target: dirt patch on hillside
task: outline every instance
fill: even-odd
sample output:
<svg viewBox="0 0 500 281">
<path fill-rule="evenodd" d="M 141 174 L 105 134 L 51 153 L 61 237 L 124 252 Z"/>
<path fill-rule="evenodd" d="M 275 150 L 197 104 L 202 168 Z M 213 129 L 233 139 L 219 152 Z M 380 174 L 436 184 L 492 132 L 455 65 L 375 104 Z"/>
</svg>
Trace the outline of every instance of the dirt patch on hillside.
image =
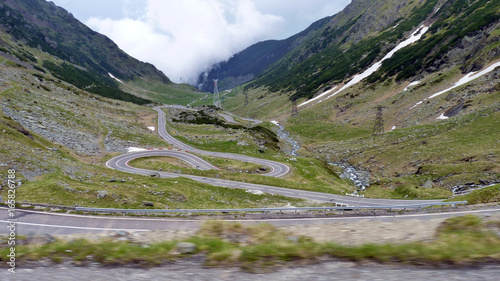
<svg viewBox="0 0 500 281">
<path fill-rule="evenodd" d="M 146 111 L 142 111 L 138 113 L 137 114 L 137 115 L 139 123 L 144 124 L 145 127 L 153 127 L 157 126 L 157 113 L 155 112 Z"/>
</svg>

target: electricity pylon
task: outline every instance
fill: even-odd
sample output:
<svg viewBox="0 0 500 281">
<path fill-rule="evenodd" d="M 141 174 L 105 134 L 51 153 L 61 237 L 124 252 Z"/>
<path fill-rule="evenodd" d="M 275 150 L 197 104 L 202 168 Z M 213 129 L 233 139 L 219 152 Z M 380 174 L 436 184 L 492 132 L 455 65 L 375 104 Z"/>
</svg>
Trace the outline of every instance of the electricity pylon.
<svg viewBox="0 0 500 281">
<path fill-rule="evenodd" d="M 377 111 L 375 119 L 375 123 L 373 131 L 373 135 L 377 135 L 385 133 L 384 132 L 384 127 L 383 112 L 384 106 L 378 106 L 376 107 Z"/>
<path fill-rule="evenodd" d="M 218 79 L 214 79 L 214 90 L 213 105 L 217 107 L 221 108 L 220 93 L 219 95 L 218 84 Z"/>
<path fill-rule="evenodd" d="M 292 102 L 292 107 L 291 116 L 297 116 L 298 114 L 297 100 L 295 98 Z"/>
</svg>

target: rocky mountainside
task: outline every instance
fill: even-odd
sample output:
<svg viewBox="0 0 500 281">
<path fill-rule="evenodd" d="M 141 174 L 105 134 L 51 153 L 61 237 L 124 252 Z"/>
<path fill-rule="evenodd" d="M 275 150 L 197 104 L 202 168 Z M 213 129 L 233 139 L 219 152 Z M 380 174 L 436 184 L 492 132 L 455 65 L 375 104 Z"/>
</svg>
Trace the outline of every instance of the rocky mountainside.
<svg viewBox="0 0 500 281">
<path fill-rule="evenodd" d="M 36 65 L 39 71 L 49 71 L 58 78 L 79 87 L 104 96 L 140 103 L 148 103 L 147 99 L 138 98 L 119 89 L 120 83 L 110 75 L 122 81 L 130 81 L 141 78 L 151 80 L 161 84 L 171 84 L 170 80 L 160 71 L 150 64 L 139 61 L 123 52 L 115 43 L 105 36 L 95 32 L 77 20 L 68 12 L 52 3 L 41 0 L 1 0 L 0 5 L 0 33 L 4 34 L 0 40 L 0 51 L 4 54 L 12 54 L 29 65 Z M 49 58 L 37 58 L 29 48 L 40 50 L 52 56 Z"/>
<path fill-rule="evenodd" d="M 245 85 L 234 88 L 227 96 L 222 106 L 243 116 L 279 121 L 303 145 L 298 154 L 316 157 L 332 163 L 358 168 L 369 173 L 371 188 L 366 191 L 368 196 L 420 196 L 417 188 L 425 186 L 452 188 L 468 186 L 482 186 L 500 181 L 499 147 L 500 77 L 500 1 L 474 0 L 371 1 L 359 0 L 353 2 L 292 50 Z"/>
<path fill-rule="evenodd" d="M 15 179 L 18 189 L 16 200 L 23 200 L 72 205 L 85 196 L 89 199 L 88 203 L 95 202 L 97 191 L 107 190 L 106 182 L 117 182 L 111 177 L 122 177 L 124 183 L 131 176 L 110 170 L 102 171 L 106 161 L 114 154 L 127 152 L 130 147 L 164 147 L 166 143 L 149 128 L 156 127 L 156 112 L 144 105 L 153 101 L 180 104 L 186 104 L 205 96 L 191 86 L 174 84 L 162 73 L 153 66 L 130 57 L 108 38 L 89 29 L 65 10 L 43 0 L 0 0 L 0 196 L 7 198 L 7 170 L 15 171 Z M 128 190 L 119 196 L 115 189 L 106 199 L 113 203 L 120 198 L 128 198 L 127 204 L 135 200 Z M 84 191 L 78 187 L 87 186 Z"/>
<path fill-rule="evenodd" d="M 247 53 L 257 49 L 257 44 L 236 55 L 228 61 L 214 67 L 208 76 L 228 81 L 226 88 L 234 87 L 238 82 L 247 82 L 253 80 L 247 88 L 265 86 L 274 91 L 285 89 L 292 93 L 291 99 L 311 97 L 365 69 L 386 55 L 390 50 L 421 25 L 425 23 L 431 27 L 424 40 L 395 54 L 391 59 L 386 61 L 378 72 L 371 76 L 369 81 L 395 76 L 399 80 L 410 79 L 433 72 L 458 63 L 462 65 L 462 71 L 465 73 L 479 69 L 498 55 L 496 30 L 500 16 L 498 1 L 435 0 L 405 1 L 379 0 L 355 0 L 339 13 L 315 24 L 315 28 L 310 28 L 307 33 L 307 40 L 288 38 L 292 42 L 287 45 L 287 51 L 273 63 L 256 73 L 251 55 L 246 59 Z M 248 65 L 248 72 L 241 71 Z"/>
<path fill-rule="evenodd" d="M 205 77 L 220 79 L 223 89 L 228 89 L 235 86 L 238 81 L 245 83 L 256 78 L 260 82 L 267 77 L 272 77 L 276 80 L 280 80 L 293 72 L 307 59 L 317 54 L 327 65 L 334 64 L 324 57 L 332 56 L 332 53 L 339 52 L 339 47 L 345 51 L 350 46 L 364 39 L 372 37 L 392 23 L 412 16 L 415 10 L 422 6 L 424 1 L 407 1 L 379 0 L 375 1 L 355 0 L 342 11 L 335 15 L 320 20 L 314 23 L 307 29 L 287 39 L 278 41 L 269 41 L 258 43 L 235 55 L 226 62 L 222 62 L 213 66 L 211 70 L 200 77 L 200 82 L 204 81 Z M 371 54 L 361 63 L 360 68 L 368 64 L 380 50 L 368 50 Z M 411 29 L 411 26 L 401 26 L 398 35 L 405 30 Z M 274 52 L 275 45 L 282 47 L 281 52 Z M 302 72 L 314 66 L 304 66 L 300 74 L 307 74 Z M 259 62 L 259 69 L 253 66 Z M 208 83 L 201 89 L 208 89 Z M 366 52 L 365 48 L 358 52 Z M 265 55 L 256 58 L 256 55 Z M 280 88 L 283 85 L 275 85 Z M 309 61 L 302 64 L 307 65 Z"/>
</svg>

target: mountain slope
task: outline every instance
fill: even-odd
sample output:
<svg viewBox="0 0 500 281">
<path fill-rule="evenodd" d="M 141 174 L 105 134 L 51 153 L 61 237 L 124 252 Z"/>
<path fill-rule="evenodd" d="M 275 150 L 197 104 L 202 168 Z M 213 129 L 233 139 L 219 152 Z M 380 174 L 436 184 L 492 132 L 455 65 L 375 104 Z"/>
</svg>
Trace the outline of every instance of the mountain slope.
<svg viewBox="0 0 500 281">
<path fill-rule="evenodd" d="M 180 88 L 171 82 L 163 73 L 150 64 L 142 62 L 128 55 L 107 37 L 92 30 L 77 20 L 69 13 L 63 9 L 43 0 L 3 0 L 0 4 L 0 54 L 7 55 L 12 55 L 23 61 L 28 68 L 36 67 L 40 72 L 50 71 L 55 77 L 78 87 L 103 96 L 143 104 L 153 101 L 168 102 L 172 100 L 177 100 L 177 96 L 191 96 L 194 100 L 200 94 L 193 88 L 183 87 L 181 94 L 176 94 Z M 142 81 L 148 81 L 149 86 L 144 90 Z M 51 56 L 42 54 L 34 55 L 39 50 Z"/>
<path fill-rule="evenodd" d="M 218 85 L 221 90 L 229 89 L 252 80 L 255 76 L 280 59 L 303 41 L 307 39 L 308 35 L 323 27 L 329 21 L 330 17 L 328 17 L 317 21 L 310 26 L 305 30 L 293 36 L 283 40 L 270 40 L 257 43 L 234 55 L 227 61 L 216 64 L 208 71 L 200 75 L 198 82 L 198 88 L 204 91 L 213 92 L 213 83 L 210 82 L 214 79 L 219 79 Z"/>
<path fill-rule="evenodd" d="M 332 163 L 347 164 L 370 173 L 371 186 L 366 192 L 367 196 L 417 198 L 423 185 L 451 189 L 485 185 L 500 182 L 499 146 L 500 132 L 498 121 L 500 103 L 500 2 L 483 0 L 467 1 L 455 0 L 399 2 L 383 0 L 377 1 L 355 1 L 343 11 L 332 18 L 331 22 L 263 72 L 251 82 L 228 93 L 222 106 L 240 115 L 279 121 L 303 145 L 300 154 L 319 158 Z M 399 44 L 412 36 L 418 39 L 392 53 Z M 296 100 L 298 112 L 292 110 L 292 100 Z M 368 70 L 373 70 L 370 75 L 362 76 Z M 398 3 L 410 5 L 401 8 Z M 377 124 L 381 130 L 376 132 Z"/>
<path fill-rule="evenodd" d="M 398 81 L 439 70 L 454 64 L 461 64 L 464 73 L 480 69 L 485 64 L 498 56 L 497 37 L 494 31 L 498 29 L 498 21 L 500 17 L 498 1 L 480 0 L 473 1 L 455 0 L 442 1 L 434 0 L 408 1 L 379 0 L 375 1 L 357 0 L 348 5 L 343 11 L 332 17 L 321 26 L 310 31 L 307 39 L 294 46 L 276 62 L 258 73 L 246 89 L 263 86 L 268 87 L 271 91 L 286 90 L 293 93 L 290 99 L 303 98 L 310 98 L 362 71 L 381 58 L 395 46 L 424 22 L 431 26 L 424 39 L 416 44 L 398 52 L 390 59 L 384 62 L 382 68 L 370 78 L 371 82 L 396 75 Z M 254 59 L 242 60 L 238 54 L 233 59 L 222 65 L 239 64 L 221 72 L 213 71 L 213 77 L 219 74 L 223 77 L 236 77 L 242 73 L 240 69 L 253 64 Z M 250 48 L 240 54 L 250 52 Z"/>
<path fill-rule="evenodd" d="M 77 20 L 65 10 L 50 3 L 39 0 L 25 0 L 21 1 L 11 0 L 4 0 L 2 10 L 2 25 L 16 40 L 23 41 L 28 45 L 40 49 L 61 59 L 104 75 L 111 73 L 119 79 L 129 80 L 140 74 L 151 77 L 166 83 L 170 83 L 169 79 L 162 73 L 150 64 L 143 63 L 129 56 L 118 48 L 116 44 L 108 38 L 92 30 Z"/>
<path fill-rule="evenodd" d="M 403 39 L 407 34 L 424 21 L 432 13 L 437 1 L 433 0 L 423 1 L 394 1 L 380 0 L 378 1 L 354 1 L 343 11 L 332 18 L 331 22 L 312 39 L 262 74 L 251 86 L 269 86 L 272 91 L 285 88 L 292 89 L 296 92 L 290 99 L 302 97 L 309 98 L 333 83 L 341 81 L 367 68 L 374 62 L 382 57 L 391 49 L 392 45 Z"/>
<path fill-rule="evenodd" d="M 258 79 L 251 86 L 270 86 L 273 91 L 284 87 L 306 92 L 317 87 L 318 83 L 334 79 L 341 79 L 355 71 L 368 65 L 385 49 L 381 43 L 395 41 L 403 37 L 403 33 L 407 32 L 426 18 L 429 13 L 427 5 L 425 11 L 421 11 L 424 1 L 411 1 L 379 0 L 375 1 L 355 0 L 342 11 L 335 15 L 318 21 L 302 32 L 283 41 L 288 42 L 287 51 L 283 56 L 276 59 L 274 64 L 253 75 Z M 213 74 L 222 74 L 221 78 L 237 76 L 236 71 L 254 63 L 252 59 L 245 60 L 240 57 L 256 48 L 257 44 L 236 55 L 226 63 L 221 64 L 231 66 L 222 73 L 217 72 L 218 66 L 214 67 Z M 398 26 L 389 37 L 377 39 L 378 46 L 374 46 L 373 42 L 353 47 L 361 41 L 369 39 L 375 36 L 382 30 L 399 22 Z M 314 84 L 304 89 L 300 89 L 307 79 L 307 85 Z M 360 61 L 358 65 L 349 65 L 356 60 Z M 407 19 L 406 23 L 401 23 L 402 19 Z"/>
<path fill-rule="evenodd" d="M 395 75 L 397 80 L 408 79 L 425 72 L 431 73 L 452 65 L 459 65 L 463 73 L 480 70 L 488 63 L 500 55 L 498 31 L 500 27 L 500 2 L 496 1 L 479 0 L 475 1 L 446 1 L 439 10 L 431 18 L 429 33 L 425 39 L 403 50 L 396 56 L 384 62 L 378 74 L 374 78 L 381 76 L 385 78 Z M 401 65 L 412 66 L 401 70 Z"/>
</svg>

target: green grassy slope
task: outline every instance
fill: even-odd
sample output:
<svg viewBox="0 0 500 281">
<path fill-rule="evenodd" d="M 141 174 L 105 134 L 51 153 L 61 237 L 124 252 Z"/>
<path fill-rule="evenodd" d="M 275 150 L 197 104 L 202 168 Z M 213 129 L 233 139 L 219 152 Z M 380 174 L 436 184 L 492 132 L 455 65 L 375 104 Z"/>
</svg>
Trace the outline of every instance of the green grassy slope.
<svg viewBox="0 0 500 281">
<path fill-rule="evenodd" d="M 342 46 L 334 44 L 300 62 L 281 61 L 282 70 L 275 68 L 255 82 L 233 89 L 223 104 L 226 108 L 243 116 L 280 121 L 303 146 L 299 152 L 303 155 L 337 163 L 345 162 L 370 172 L 372 185 L 366 192 L 367 196 L 402 198 L 400 197 L 449 197 L 451 187 L 458 185 L 483 185 L 500 181 L 498 161 L 500 132 L 498 124 L 500 95 L 498 68 L 483 76 L 434 98 L 428 99 L 431 95 L 451 87 L 468 73 L 481 70 L 500 60 L 498 19 L 499 3 L 494 1 L 475 1 L 469 5 L 467 1 L 450 0 L 438 2 L 441 8 L 437 11 L 434 1 L 424 1 L 422 6 L 415 6 L 408 17 L 404 17 L 380 32 L 373 32 L 356 41 L 352 36 L 343 37 Z M 423 22 L 432 27 L 419 41 L 399 51 L 383 63 L 379 71 L 357 84 L 320 103 L 299 107 L 299 115 L 291 117 L 292 104 L 289 99 L 297 96 L 299 105 L 313 95 L 336 86 L 340 87 L 355 74 L 365 69 L 361 65 L 380 58 L 379 52 L 385 54 L 414 27 Z M 377 106 L 383 106 L 384 134 L 373 136 Z M 360 18 L 344 20 L 342 27 L 349 30 Z M 435 190 L 422 191 L 421 187 L 430 180 Z M 450 118 L 446 120 L 436 119 L 446 113 Z M 244 105 L 245 93 L 249 98 L 249 105 Z M 410 82 L 419 82 L 409 87 Z M 339 70 L 337 78 L 335 69 Z"/>
<path fill-rule="evenodd" d="M 131 208 L 144 208 L 144 201 L 152 202 L 156 208 L 222 208 L 278 206 L 289 204 L 301 204 L 302 200 L 270 195 L 256 195 L 240 190 L 234 190 L 202 184 L 182 178 L 174 179 L 157 179 L 149 177 L 133 175 L 112 170 L 105 167 L 105 162 L 113 156 L 126 152 L 130 146 L 149 148 L 169 146 L 157 135 L 146 127 L 156 126 L 156 112 L 148 107 L 98 96 L 59 80 L 48 72 L 42 72 L 36 69 L 30 69 L 18 63 L 18 59 L 0 57 L 0 181 L 0 196 L 7 198 L 7 177 L 9 169 L 15 170 L 16 202 L 50 203 L 55 205 Z M 98 198 L 98 192 L 106 193 L 105 198 Z M 45 55 L 44 60 L 50 60 L 51 56 Z"/>
</svg>

